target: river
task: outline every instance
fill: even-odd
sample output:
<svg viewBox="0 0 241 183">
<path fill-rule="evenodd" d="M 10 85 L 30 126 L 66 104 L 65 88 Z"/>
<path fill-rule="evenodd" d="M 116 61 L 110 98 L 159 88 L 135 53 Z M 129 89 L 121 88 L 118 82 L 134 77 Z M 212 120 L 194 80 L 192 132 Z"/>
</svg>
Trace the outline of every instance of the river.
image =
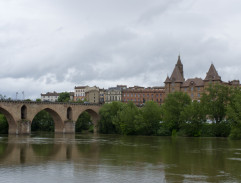
<svg viewBox="0 0 241 183">
<path fill-rule="evenodd" d="M 0 136 L 0 182 L 8 183 L 42 183 L 69 182 L 114 183 L 133 182 L 137 183 L 186 182 L 241 182 L 241 141 L 231 141 L 225 138 L 186 138 L 131 136 L 105 135 L 83 134 L 68 135 L 50 134 L 33 134 L 30 136 Z"/>
</svg>

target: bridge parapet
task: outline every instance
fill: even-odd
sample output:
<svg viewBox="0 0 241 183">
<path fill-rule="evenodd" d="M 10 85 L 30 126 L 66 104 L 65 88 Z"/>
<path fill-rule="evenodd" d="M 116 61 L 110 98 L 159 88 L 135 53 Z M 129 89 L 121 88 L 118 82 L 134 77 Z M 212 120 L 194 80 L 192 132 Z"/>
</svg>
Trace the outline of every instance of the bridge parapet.
<svg viewBox="0 0 241 183">
<path fill-rule="evenodd" d="M 57 105 L 61 104 L 61 105 L 65 104 L 72 105 L 76 105 L 91 106 L 102 106 L 103 104 L 90 103 L 86 103 L 72 102 L 57 102 L 43 101 L 39 102 L 35 101 L 31 101 L 15 100 L 0 100 L 0 103 L 3 103 L 1 102 L 6 103 L 4 102 L 8 103 L 12 103 L 25 104 L 50 104 Z"/>
</svg>

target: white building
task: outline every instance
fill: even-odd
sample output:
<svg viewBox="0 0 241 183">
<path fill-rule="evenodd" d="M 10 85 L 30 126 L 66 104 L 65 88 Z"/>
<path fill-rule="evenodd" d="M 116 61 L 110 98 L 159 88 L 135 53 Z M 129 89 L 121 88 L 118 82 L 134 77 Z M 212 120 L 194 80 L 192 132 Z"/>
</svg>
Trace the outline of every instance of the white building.
<svg viewBox="0 0 241 183">
<path fill-rule="evenodd" d="M 74 101 L 80 100 L 84 100 L 85 99 L 85 95 L 86 89 L 88 86 L 75 86 L 74 95 Z"/>
<path fill-rule="evenodd" d="M 41 94 L 41 101 L 47 101 L 54 102 L 58 101 L 59 93 L 58 93 L 54 91 L 55 92 L 48 92 L 45 94 Z"/>
</svg>

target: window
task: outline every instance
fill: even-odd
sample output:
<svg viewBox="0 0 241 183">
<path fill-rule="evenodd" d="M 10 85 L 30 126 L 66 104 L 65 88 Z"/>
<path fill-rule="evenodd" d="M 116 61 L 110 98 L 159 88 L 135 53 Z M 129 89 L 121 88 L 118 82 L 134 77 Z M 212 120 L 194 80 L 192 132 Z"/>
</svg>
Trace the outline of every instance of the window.
<svg viewBox="0 0 241 183">
<path fill-rule="evenodd" d="M 184 91 L 187 92 L 187 88 L 185 88 Z"/>
<path fill-rule="evenodd" d="M 198 93 L 198 98 L 200 98 L 200 93 Z"/>
<path fill-rule="evenodd" d="M 195 97 L 194 96 L 192 92 L 191 94 L 191 98 Z"/>
<path fill-rule="evenodd" d="M 191 91 L 193 91 L 193 87 L 191 87 Z"/>
<path fill-rule="evenodd" d="M 198 87 L 197 90 L 200 91 L 200 87 Z"/>
</svg>

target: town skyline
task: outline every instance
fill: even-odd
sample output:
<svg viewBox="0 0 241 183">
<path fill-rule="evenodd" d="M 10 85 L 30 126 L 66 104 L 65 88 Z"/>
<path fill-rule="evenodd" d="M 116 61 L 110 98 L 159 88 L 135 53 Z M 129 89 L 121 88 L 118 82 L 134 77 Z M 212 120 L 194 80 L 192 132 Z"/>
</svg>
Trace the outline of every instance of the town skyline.
<svg viewBox="0 0 241 183">
<path fill-rule="evenodd" d="M 184 78 L 190 78 L 197 77 L 204 78 L 212 62 L 223 81 L 240 80 L 241 76 L 241 55 L 240 51 L 241 47 L 240 23 L 241 13 L 239 9 L 241 2 L 236 0 L 226 1 L 190 0 L 184 1 L 174 0 L 161 2 L 157 0 L 149 2 L 143 0 L 117 1 L 104 0 L 101 3 L 95 0 L 90 2 L 73 0 L 67 2 L 62 0 L 44 1 L 11 0 L 11 1 L 0 1 L 0 65 L 2 69 L 0 76 L 0 94 L 5 95 L 14 99 L 17 91 L 20 95 L 24 91 L 25 98 L 35 99 L 39 97 L 40 93 L 68 91 L 73 91 L 74 86 L 85 85 L 107 88 L 122 84 L 129 86 L 139 85 L 144 87 L 163 86 L 166 78 L 171 73 L 179 53 L 184 67 Z"/>
</svg>

